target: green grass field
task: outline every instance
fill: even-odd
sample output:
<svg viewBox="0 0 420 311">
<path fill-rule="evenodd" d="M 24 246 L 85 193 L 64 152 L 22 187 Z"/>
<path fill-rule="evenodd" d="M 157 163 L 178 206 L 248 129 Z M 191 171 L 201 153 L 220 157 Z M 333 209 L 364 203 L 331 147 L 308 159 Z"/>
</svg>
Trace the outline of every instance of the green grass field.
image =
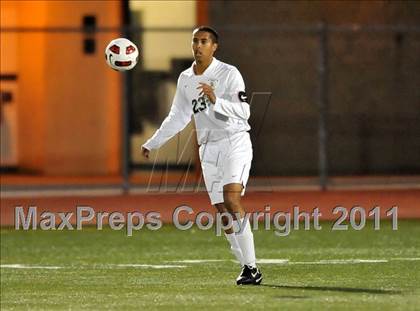
<svg viewBox="0 0 420 311">
<path fill-rule="evenodd" d="M 331 224 L 324 222 L 322 231 L 292 231 L 288 237 L 278 237 L 271 231 L 254 231 L 258 259 L 287 259 L 288 263 L 260 264 L 264 277 L 263 286 L 239 287 L 233 284 L 240 268 L 233 260 L 224 237 L 216 237 L 213 231 L 188 230 L 183 232 L 168 225 L 157 231 L 142 230 L 134 233 L 132 237 L 127 237 L 124 230 L 119 231 L 107 230 L 97 231 L 92 226 L 79 231 L 19 231 L 3 228 L 1 232 L 1 310 L 81 310 L 104 310 L 175 309 L 180 310 L 197 309 L 298 310 L 411 310 L 420 309 L 420 221 L 399 221 L 399 231 L 392 231 L 390 222 L 381 222 L 381 230 L 374 232 L 372 223 L 368 222 L 363 231 L 330 231 Z M 222 261 L 198 263 L 175 262 L 176 261 L 218 259 Z M 173 266 L 168 268 L 132 265 L 166 265 Z M 360 262 L 355 259 L 380 260 L 376 262 Z"/>
</svg>

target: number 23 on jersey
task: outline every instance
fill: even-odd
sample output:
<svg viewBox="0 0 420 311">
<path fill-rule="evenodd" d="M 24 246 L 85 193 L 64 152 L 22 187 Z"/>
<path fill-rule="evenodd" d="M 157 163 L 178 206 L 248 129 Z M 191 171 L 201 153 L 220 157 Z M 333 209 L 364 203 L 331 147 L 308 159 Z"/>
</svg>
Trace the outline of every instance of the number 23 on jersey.
<svg viewBox="0 0 420 311">
<path fill-rule="evenodd" d="M 194 114 L 198 113 L 206 109 L 207 108 L 206 101 L 203 95 L 196 100 L 192 100 L 192 105 Z"/>
</svg>

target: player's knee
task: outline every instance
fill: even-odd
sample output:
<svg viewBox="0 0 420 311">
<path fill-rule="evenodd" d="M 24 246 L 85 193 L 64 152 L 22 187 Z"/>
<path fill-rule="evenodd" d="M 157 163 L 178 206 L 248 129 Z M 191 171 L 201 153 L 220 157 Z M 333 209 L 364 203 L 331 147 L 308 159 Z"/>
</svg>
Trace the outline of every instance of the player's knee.
<svg viewBox="0 0 420 311">
<path fill-rule="evenodd" d="M 215 206 L 218 211 L 218 213 L 222 214 L 225 213 L 229 213 L 228 209 L 225 207 L 224 203 L 217 203 L 219 204 L 215 204 Z M 221 219 L 224 226 L 227 226 L 229 224 L 229 220 L 227 216 L 222 216 Z"/>
<path fill-rule="evenodd" d="M 236 212 L 240 207 L 241 206 L 240 201 L 240 196 L 237 195 L 233 193 L 224 193 L 224 204 L 227 210 L 232 213 L 232 212 Z"/>
<path fill-rule="evenodd" d="M 217 203 L 219 204 L 215 204 L 215 206 L 219 213 L 223 213 L 228 211 L 227 210 L 223 203 Z"/>
</svg>

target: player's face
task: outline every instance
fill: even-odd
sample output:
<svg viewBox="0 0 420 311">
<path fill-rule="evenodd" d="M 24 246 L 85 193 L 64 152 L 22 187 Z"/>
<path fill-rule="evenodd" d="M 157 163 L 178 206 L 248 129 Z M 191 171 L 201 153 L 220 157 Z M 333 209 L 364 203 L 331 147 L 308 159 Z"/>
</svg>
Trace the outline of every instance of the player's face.
<svg viewBox="0 0 420 311">
<path fill-rule="evenodd" d="M 198 31 L 193 34 L 192 43 L 192 50 L 194 57 L 197 62 L 205 62 L 209 60 L 213 55 L 217 48 L 217 44 L 212 41 L 210 33 L 202 31 Z"/>
</svg>

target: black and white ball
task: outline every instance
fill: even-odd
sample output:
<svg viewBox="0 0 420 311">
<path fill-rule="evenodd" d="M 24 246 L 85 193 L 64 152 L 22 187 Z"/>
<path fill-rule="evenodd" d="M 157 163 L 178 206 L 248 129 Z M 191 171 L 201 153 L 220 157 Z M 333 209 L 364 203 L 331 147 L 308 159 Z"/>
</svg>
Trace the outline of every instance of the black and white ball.
<svg viewBox="0 0 420 311">
<path fill-rule="evenodd" d="M 113 69 L 119 71 L 124 71 L 131 70 L 137 64 L 139 53 L 137 46 L 129 40 L 125 38 L 118 38 L 111 41 L 107 46 L 105 50 L 105 56 L 107 64 Z"/>
</svg>

